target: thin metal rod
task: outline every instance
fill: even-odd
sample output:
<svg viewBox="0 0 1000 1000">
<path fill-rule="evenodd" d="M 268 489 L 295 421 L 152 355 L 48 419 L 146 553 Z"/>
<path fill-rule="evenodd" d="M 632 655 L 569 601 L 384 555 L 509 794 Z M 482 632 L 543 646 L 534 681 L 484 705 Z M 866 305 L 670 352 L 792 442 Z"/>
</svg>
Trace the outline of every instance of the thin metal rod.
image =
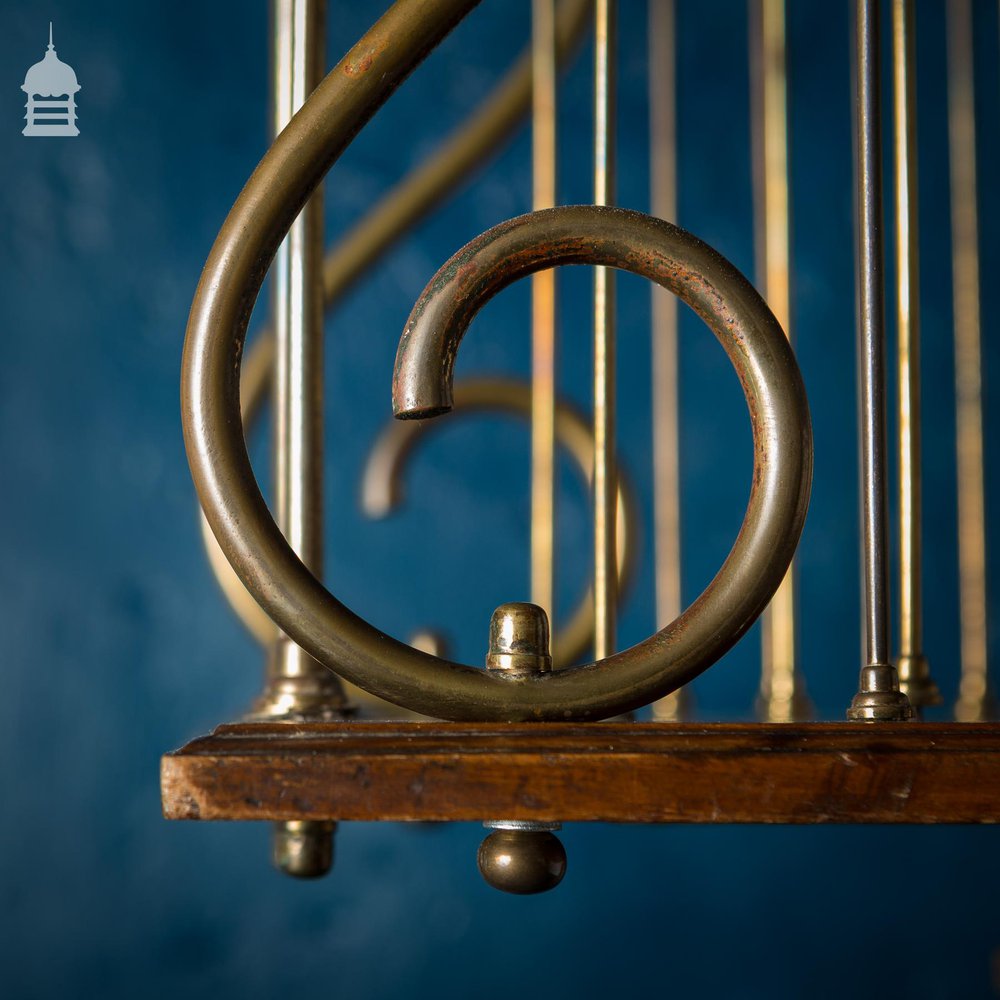
<svg viewBox="0 0 1000 1000">
<path fill-rule="evenodd" d="M 292 548 L 314 575 L 322 576 L 323 546 L 323 303 L 322 298 L 323 226 L 322 190 L 317 191 L 294 222 L 274 259 L 272 316 L 276 339 L 274 468 L 276 521 Z M 323 77 L 325 54 L 325 0 L 273 0 L 273 67 L 272 132 L 277 137 Z M 284 635 L 279 637 L 271 656 L 267 689 L 256 710 L 264 714 L 309 714 L 331 708 L 322 704 L 330 698 L 333 709 L 343 708 L 344 698 L 334 676 Z"/>
<path fill-rule="evenodd" d="M 919 256 L 915 15 L 913 0 L 892 0 L 893 39 L 894 157 L 897 266 L 896 271 L 898 406 L 899 518 L 899 589 L 900 627 L 898 668 L 901 690 L 905 692 L 915 709 L 940 703 L 941 697 L 931 675 L 923 649 L 922 622 L 922 482 L 920 390 Z"/>
<path fill-rule="evenodd" d="M 554 631 L 555 436 L 555 386 L 556 326 L 555 271 L 549 270 L 532 275 L 531 563 L 531 601 L 544 609 Z M 556 202 L 556 24 L 554 0 L 532 0 L 532 161 L 534 210 L 553 207 Z"/>
<path fill-rule="evenodd" d="M 595 659 L 602 659 L 615 652 L 617 599 L 616 554 L 616 494 L 615 321 L 614 277 L 608 268 L 596 267 L 594 281 L 594 538 Z M 595 9 L 594 200 L 597 206 L 611 205 L 614 201 L 615 177 L 616 0 L 596 0 Z"/>
<path fill-rule="evenodd" d="M 323 307 L 321 281 L 323 256 L 323 207 L 321 186 L 292 224 L 274 259 L 272 312 L 276 341 L 274 466 L 276 520 L 291 547 L 313 573 L 322 576 L 323 542 Z M 272 130 L 277 137 L 324 76 L 326 0 L 273 0 L 273 69 Z M 265 714 L 324 717 L 343 708 L 346 700 L 337 678 L 283 633 L 271 652 L 266 689 L 256 708 Z M 275 825 L 272 855 L 275 866 L 291 876 L 312 878 L 325 874 L 333 864 L 333 824 L 302 821 Z"/>
<path fill-rule="evenodd" d="M 903 719 L 910 715 L 909 703 L 898 689 L 898 677 L 889 657 L 887 490 L 886 467 L 886 387 L 884 309 L 883 200 L 881 161 L 880 24 L 878 0 L 858 0 L 856 9 L 858 265 L 860 430 L 865 664 L 861 672 L 859 691 L 847 713 L 853 719 Z"/>
<path fill-rule="evenodd" d="M 652 418 L 654 529 L 654 578 L 656 625 L 659 630 L 670 624 L 681 612 L 681 558 L 679 454 L 678 344 L 677 339 L 678 311 L 676 299 L 665 289 L 655 284 L 651 290 Z M 650 213 L 673 223 L 677 218 L 675 14 L 674 0 L 648 0 L 648 62 L 650 125 Z M 685 691 L 684 687 L 653 704 L 653 718 L 662 721 L 680 720 L 684 714 Z"/>
<path fill-rule="evenodd" d="M 985 492 L 984 488 L 980 305 L 974 93 L 973 11 L 969 0 L 950 0 L 947 8 L 949 129 L 956 396 L 958 542 L 961 651 L 961 684 L 955 714 L 960 721 L 978 721 L 991 717 L 993 705 L 987 671 Z"/>
<path fill-rule="evenodd" d="M 787 107 L 787 72 L 784 0 L 752 0 L 751 11 L 752 132 L 754 161 L 754 210 L 757 285 L 791 343 L 790 230 Z M 763 721 L 788 722 L 805 719 L 811 712 L 797 664 L 796 573 L 794 561 L 762 618 L 762 650 L 761 677 L 757 710 Z"/>
</svg>

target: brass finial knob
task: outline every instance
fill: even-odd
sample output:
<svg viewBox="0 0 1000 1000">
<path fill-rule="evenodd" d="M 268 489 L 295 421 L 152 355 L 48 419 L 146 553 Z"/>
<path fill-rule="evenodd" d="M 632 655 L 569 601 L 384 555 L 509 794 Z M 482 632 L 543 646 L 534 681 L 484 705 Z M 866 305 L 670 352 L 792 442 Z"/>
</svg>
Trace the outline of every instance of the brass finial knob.
<svg viewBox="0 0 1000 1000">
<path fill-rule="evenodd" d="M 512 823 L 487 824 L 498 827 L 483 840 L 478 852 L 478 867 L 485 881 L 494 888 L 512 894 L 535 894 L 554 889 L 563 879 L 567 864 L 566 852 L 560 840 L 544 824 Z"/>
<path fill-rule="evenodd" d="M 332 867 L 334 856 L 333 837 L 335 824 L 331 822 L 298 820 L 276 824 L 273 842 L 273 863 L 280 871 L 292 877 L 307 879 L 318 878 L 327 874 Z"/>
<path fill-rule="evenodd" d="M 545 673 L 551 671 L 551 658 L 549 654 L 549 626 L 546 612 L 539 606 L 524 602 L 511 602 L 499 606 L 493 613 L 490 624 L 489 645 L 486 661 L 487 669 L 514 675 Z"/>
</svg>

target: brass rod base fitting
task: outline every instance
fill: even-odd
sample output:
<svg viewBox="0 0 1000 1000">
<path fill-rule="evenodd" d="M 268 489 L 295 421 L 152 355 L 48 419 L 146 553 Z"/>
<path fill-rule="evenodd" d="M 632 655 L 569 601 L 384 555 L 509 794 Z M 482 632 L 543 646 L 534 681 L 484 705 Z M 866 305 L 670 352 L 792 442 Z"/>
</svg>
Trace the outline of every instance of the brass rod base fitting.
<svg viewBox="0 0 1000 1000">
<path fill-rule="evenodd" d="M 906 695 L 899 690 L 898 676 L 894 667 L 890 664 L 876 664 L 863 667 L 860 675 L 859 692 L 854 696 L 846 717 L 851 721 L 905 721 L 913 717 L 913 709 Z"/>
<path fill-rule="evenodd" d="M 927 658 L 921 654 L 903 655 L 896 660 L 900 691 L 906 695 L 914 710 L 918 712 L 923 708 L 942 704 L 943 699 L 936 683 L 932 678 Z"/>
<path fill-rule="evenodd" d="M 300 820 L 275 824 L 272 859 L 276 868 L 285 874 L 299 879 L 315 879 L 325 875 L 332 869 L 334 858 L 334 844 L 333 840 L 336 824 L 329 821 L 310 821 Z"/>
<path fill-rule="evenodd" d="M 281 636 L 269 651 L 264 690 L 254 703 L 247 717 L 251 719 L 301 721 L 338 721 L 354 714 L 354 709 L 338 676 L 325 668 L 286 637 Z"/>
</svg>

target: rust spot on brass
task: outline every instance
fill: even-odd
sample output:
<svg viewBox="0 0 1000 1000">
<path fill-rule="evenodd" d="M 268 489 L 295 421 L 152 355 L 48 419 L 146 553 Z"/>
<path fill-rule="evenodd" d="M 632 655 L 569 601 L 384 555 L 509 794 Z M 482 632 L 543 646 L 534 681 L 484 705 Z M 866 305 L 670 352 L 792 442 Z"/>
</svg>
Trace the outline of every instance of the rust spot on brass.
<svg viewBox="0 0 1000 1000">
<path fill-rule="evenodd" d="M 375 59 L 376 53 L 374 50 L 370 49 L 363 53 L 359 53 L 356 57 L 345 60 L 344 67 L 344 73 L 348 76 L 353 77 L 361 75 L 370 69 Z"/>
</svg>

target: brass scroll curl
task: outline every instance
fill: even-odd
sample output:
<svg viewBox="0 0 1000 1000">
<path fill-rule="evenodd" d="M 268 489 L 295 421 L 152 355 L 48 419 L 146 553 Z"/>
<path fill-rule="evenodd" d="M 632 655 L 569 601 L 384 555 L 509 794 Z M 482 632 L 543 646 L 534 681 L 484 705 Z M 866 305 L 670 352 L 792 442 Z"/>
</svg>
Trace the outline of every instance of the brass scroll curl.
<svg viewBox="0 0 1000 1000">
<path fill-rule="evenodd" d="M 275 250 L 303 204 L 348 142 L 431 48 L 474 6 L 473 0 L 399 0 L 318 86 L 263 158 L 227 218 L 209 256 L 192 304 L 182 364 L 182 420 L 193 478 L 210 525 L 237 574 L 279 627 L 310 654 L 346 679 L 390 701 L 441 719 L 492 721 L 601 718 L 634 709 L 695 678 L 736 642 L 768 602 L 790 562 L 805 518 L 812 470 L 812 437 L 805 393 L 792 351 L 765 303 L 742 275 L 710 247 L 680 229 L 638 213 L 587 206 L 547 210 L 502 224 L 472 242 L 439 271 L 411 314 L 396 361 L 396 412 L 410 416 L 432 415 L 450 408 L 454 354 L 471 318 L 484 302 L 512 281 L 542 268 L 571 263 L 620 267 L 650 277 L 679 296 L 699 313 L 725 348 L 744 386 L 754 435 L 754 471 L 746 518 L 729 556 L 707 589 L 675 622 L 634 647 L 594 663 L 516 680 L 425 654 L 377 630 L 336 600 L 299 560 L 275 525 L 255 479 L 245 445 L 239 405 L 240 359 L 250 313 Z"/>
<path fill-rule="evenodd" d="M 370 517 L 384 517 L 393 511 L 402 500 L 402 472 L 407 459 L 432 425 L 416 421 L 395 421 L 386 426 L 371 449 L 362 478 L 361 506 Z M 456 413 L 495 412 L 514 414 L 530 421 L 532 405 L 530 385 L 518 379 L 495 376 L 468 378 L 455 385 Z M 594 632 L 593 593 L 588 589 L 564 626 L 553 634 L 552 663 L 557 668 L 572 665 L 591 648 Z M 555 436 L 557 443 L 564 447 L 588 483 L 592 480 L 593 450 L 593 433 L 583 415 L 565 400 L 559 400 L 555 412 Z M 626 479 L 619 470 L 617 518 L 619 589 L 624 592 L 634 573 L 637 541 L 635 502 Z"/>
</svg>

